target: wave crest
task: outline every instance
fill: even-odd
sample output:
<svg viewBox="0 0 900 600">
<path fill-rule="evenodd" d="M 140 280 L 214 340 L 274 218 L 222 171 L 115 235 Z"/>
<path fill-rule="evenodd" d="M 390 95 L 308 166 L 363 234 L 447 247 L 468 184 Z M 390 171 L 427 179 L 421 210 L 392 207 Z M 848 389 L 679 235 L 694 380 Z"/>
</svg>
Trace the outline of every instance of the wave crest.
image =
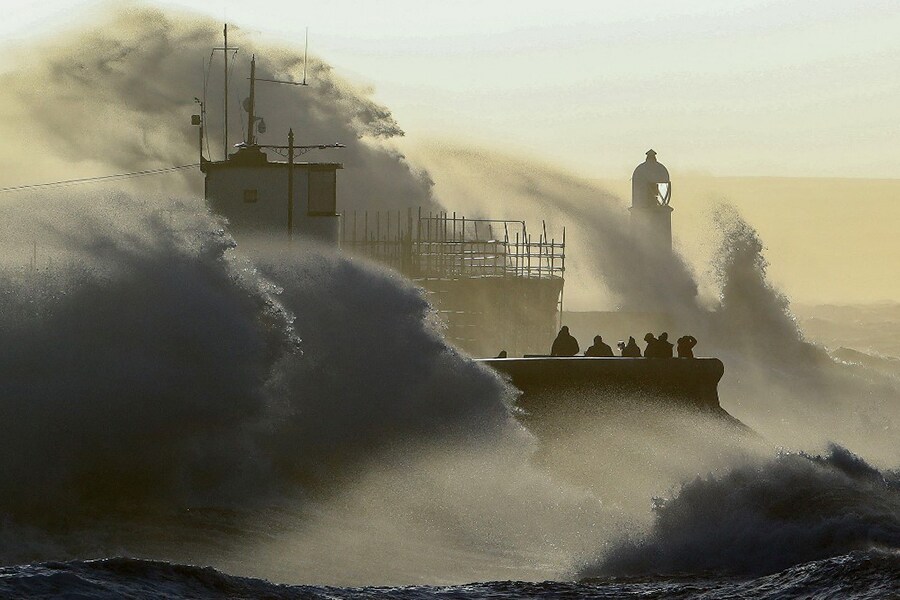
<svg viewBox="0 0 900 600">
<path fill-rule="evenodd" d="M 802 453 L 783 453 L 767 463 L 741 466 L 721 475 L 714 475 L 685 484 L 673 499 L 658 502 L 653 528 L 644 539 L 619 541 L 601 560 L 582 571 L 582 577 L 642 574 L 720 572 L 739 574 L 771 573 L 801 563 L 873 547 L 900 549 L 900 473 L 876 469 L 842 447 L 833 445 L 825 456 L 812 456 Z"/>
</svg>

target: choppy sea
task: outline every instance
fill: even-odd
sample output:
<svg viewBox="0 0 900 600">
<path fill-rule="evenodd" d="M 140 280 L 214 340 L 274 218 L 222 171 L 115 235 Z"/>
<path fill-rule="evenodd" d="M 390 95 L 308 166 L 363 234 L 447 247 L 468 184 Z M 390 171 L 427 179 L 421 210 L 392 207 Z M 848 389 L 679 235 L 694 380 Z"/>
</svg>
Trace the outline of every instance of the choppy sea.
<svg viewBox="0 0 900 600">
<path fill-rule="evenodd" d="M 700 598 L 715 599 L 738 598 L 845 598 L 878 599 L 900 597 L 900 552 L 889 550 L 872 549 L 801 564 L 771 575 L 755 578 L 724 577 L 713 574 L 676 577 L 605 578 L 573 582 L 541 582 L 499 581 L 446 586 L 358 587 L 351 588 L 278 585 L 264 580 L 231 576 L 210 568 L 124 558 L 34 564 L 0 569 L 0 595 L 7 598 L 131 598 L 328 599 L 379 598 L 383 599 L 566 598 L 604 599 L 611 598 Z"/>
</svg>

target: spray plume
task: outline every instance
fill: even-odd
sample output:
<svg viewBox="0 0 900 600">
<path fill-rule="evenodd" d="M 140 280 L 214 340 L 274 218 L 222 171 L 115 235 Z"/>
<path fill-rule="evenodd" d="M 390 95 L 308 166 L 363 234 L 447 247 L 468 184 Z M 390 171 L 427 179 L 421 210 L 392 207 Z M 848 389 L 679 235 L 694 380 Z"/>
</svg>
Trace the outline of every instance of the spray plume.
<svg viewBox="0 0 900 600">
<path fill-rule="evenodd" d="M 711 285 L 703 286 L 677 247 L 672 256 L 659 256 L 631 237 L 625 203 L 599 187 L 545 163 L 441 142 L 419 146 L 415 158 L 432 174 L 441 201 L 460 203 L 465 211 L 503 219 L 514 213 L 535 222 L 544 219 L 558 228 L 567 225 L 567 261 L 566 303 L 576 309 L 617 309 L 632 311 L 648 308 L 647 298 L 654 299 L 656 309 L 668 313 L 680 332 L 691 333 L 701 340 L 703 354 L 722 358 L 727 368 L 719 393 L 726 408 L 780 446 L 819 448 L 836 439 L 880 464 L 893 465 L 900 461 L 896 446 L 890 440 L 898 431 L 897 386 L 889 379 L 873 373 L 860 374 L 835 363 L 823 350 L 805 341 L 791 313 L 788 299 L 767 279 L 763 244 L 757 232 L 734 208 L 722 203 L 713 212 L 713 223 L 719 240 L 711 267 Z"/>
<path fill-rule="evenodd" d="M 612 548 L 600 562 L 582 570 L 582 577 L 659 574 L 710 573 L 749 575 L 773 573 L 797 564 L 874 548 L 900 549 L 900 473 L 876 469 L 842 447 L 832 446 L 824 457 L 799 453 L 784 453 L 771 460 L 739 466 L 726 473 L 697 479 L 684 485 L 673 499 L 659 502 L 653 527 L 645 538 L 623 542 Z"/>
<path fill-rule="evenodd" d="M 0 105 L 10 118 L 4 119 L 4 138 L 25 140 L 25 151 L 20 147 L 6 149 L 7 173 L 20 173 L 33 181 L 11 180 L 10 184 L 48 180 L 47 167 L 54 169 L 54 179 L 85 174 L 86 170 L 99 174 L 187 164 L 198 159 L 197 129 L 190 126 L 190 115 L 198 110 L 194 97 L 203 95 L 205 78 L 208 144 L 214 160 L 222 160 L 221 104 L 223 81 L 221 63 L 200 63 L 210 56 L 210 48 L 221 45 L 221 26 L 208 19 L 142 7 L 113 11 L 106 22 L 79 30 L 19 52 L 16 70 L 0 75 Z M 388 110 L 371 100 L 367 94 L 334 74 L 331 67 L 315 56 L 309 56 L 309 87 L 259 85 L 255 111 L 267 121 L 269 134 L 262 136 L 261 143 L 285 144 L 288 127 L 299 133 L 298 143 L 344 143 L 348 147 L 339 154 L 309 153 L 310 159 L 343 162 L 347 168 L 342 178 L 343 207 L 391 208 L 397 205 L 432 207 L 430 179 L 412 168 L 402 155 L 383 142 L 404 134 Z M 230 69 L 230 145 L 240 141 L 247 116 L 239 110 L 247 93 L 250 55 L 256 53 L 258 78 L 299 81 L 303 71 L 303 56 L 292 49 L 261 44 L 238 28 L 232 28 L 230 43 L 241 48 Z M 200 192 L 200 177 L 192 174 L 166 184 L 172 193 Z"/>
</svg>

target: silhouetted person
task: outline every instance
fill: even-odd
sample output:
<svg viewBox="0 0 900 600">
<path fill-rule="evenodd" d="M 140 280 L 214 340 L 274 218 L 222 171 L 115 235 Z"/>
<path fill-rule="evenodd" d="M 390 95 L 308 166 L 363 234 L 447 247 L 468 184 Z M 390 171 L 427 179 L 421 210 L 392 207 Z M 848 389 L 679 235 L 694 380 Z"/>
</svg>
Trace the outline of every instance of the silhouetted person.
<svg viewBox="0 0 900 600">
<path fill-rule="evenodd" d="M 623 348 L 622 353 L 622 357 L 641 357 L 641 351 L 634 338 L 635 337 L 630 336 L 627 345 Z"/>
<path fill-rule="evenodd" d="M 659 358 L 658 340 L 653 334 L 648 332 L 644 338 L 646 345 L 643 356 L 649 358 Z"/>
<path fill-rule="evenodd" d="M 617 347 L 621 356 L 624 356 L 624 353 L 626 346 L 625 342 L 621 340 L 620 339 L 617 343 Z"/>
<path fill-rule="evenodd" d="M 508 356 L 507 351 L 502 349 L 496 358 L 507 358 Z"/>
<path fill-rule="evenodd" d="M 693 349 L 697 343 L 697 339 L 690 335 L 686 335 L 677 340 L 677 354 L 679 358 L 694 358 Z"/>
<path fill-rule="evenodd" d="M 668 332 L 662 332 L 657 340 L 657 352 L 659 358 L 673 358 L 673 344 L 668 341 Z"/>
<path fill-rule="evenodd" d="M 587 357 L 613 357 L 614 355 L 611 347 L 603 342 L 602 337 L 598 335 L 594 337 L 592 346 L 587 349 L 584 354 Z"/>
<path fill-rule="evenodd" d="M 552 345 L 551 352 L 551 356 L 573 356 L 577 355 L 580 349 L 577 341 L 574 337 L 570 335 L 569 330 L 567 326 L 563 326 Z"/>
</svg>

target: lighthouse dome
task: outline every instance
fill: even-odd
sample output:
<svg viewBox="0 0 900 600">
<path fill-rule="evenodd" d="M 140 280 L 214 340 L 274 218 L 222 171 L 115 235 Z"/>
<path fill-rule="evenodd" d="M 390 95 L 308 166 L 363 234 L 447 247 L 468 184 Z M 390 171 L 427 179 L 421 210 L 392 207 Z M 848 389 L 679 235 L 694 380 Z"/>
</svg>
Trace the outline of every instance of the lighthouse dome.
<svg viewBox="0 0 900 600">
<path fill-rule="evenodd" d="M 633 187 L 632 202 L 632 207 L 651 207 L 668 204 L 670 197 L 670 176 L 665 166 L 656 160 L 656 152 L 651 149 L 646 154 L 646 160 L 637 166 L 633 173 L 632 180 Z"/>
</svg>

